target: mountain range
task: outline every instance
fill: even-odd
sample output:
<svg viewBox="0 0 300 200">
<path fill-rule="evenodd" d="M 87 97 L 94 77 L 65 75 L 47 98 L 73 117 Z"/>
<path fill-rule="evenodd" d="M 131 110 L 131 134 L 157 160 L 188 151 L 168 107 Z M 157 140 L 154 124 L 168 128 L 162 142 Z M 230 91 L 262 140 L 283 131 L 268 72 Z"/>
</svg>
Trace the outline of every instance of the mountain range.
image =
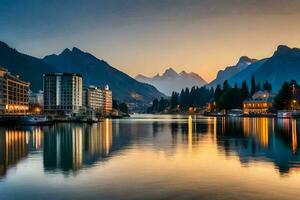
<svg viewBox="0 0 300 200">
<path fill-rule="evenodd" d="M 215 80 L 208 84 L 208 86 L 214 87 L 218 84 L 222 84 L 227 78 L 229 84 L 233 86 L 236 83 L 241 86 L 242 81 L 245 80 L 250 84 L 251 79 L 252 75 L 258 83 L 259 81 L 261 84 L 266 81 L 266 80 L 272 84 L 273 90 L 275 93 L 279 90 L 284 81 L 290 81 L 292 78 L 298 82 L 300 81 L 300 49 L 296 48 L 291 48 L 287 46 L 283 45 L 279 45 L 276 50 L 271 57 L 258 60 L 252 59 L 251 58 L 252 62 L 247 65 L 243 70 L 234 70 L 239 72 L 229 74 L 225 79 L 218 75 L 222 73 L 227 73 L 227 68 L 219 73 Z M 232 66 L 235 68 L 237 66 Z"/>
<path fill-rule="evenodd" d="M 0 41 L 0 66 L 7 69 L 13 74 L 20 75 L 22 79 L 31 83 L 31 90 L 36 91 L 42 88 L 42 77 L 44 73 L 61 72 L 71 72 L 83 74 L 84 85 L 103 85 L 108 84 L 113 91 L 114 98 L 121 101 L 139 103 L 148 103 L 154 99 L 167 95 L 171 95 L 172 91 L 180 92 L 182 88 L 205 85 L 207 82 L 195 73 L 188 73 L 184 71 L 178 73 L 171 68 L 167 69 L 162 75 L 157 74 L 155 77 L 148 77 L 141 75 L 136 76 L 135 79 L 113 67 L 103 60 L 97 58 L 91 54 L 83 51 L 75 47 L 71 49 L 66 49 L 58 55 L 54 54 L 46 56 L 42 59 L 21 53 L 10 47 L 5 43 Z M 293 78 L 300 83 L 300 49 L 296 48 L 291 48 L 284 45 L 279 45 L 271 57 L 258 60 L 243 56 L 239 59 L 236 65 L 227 67 L 225 69 L 218 72 L 216 79 L 206 85 L 213 88 L 218 84 L 222 84 L 226 79 L 232 86 L 236 83 L 240 85 L 245 79 L 249 84 L 252 76 L 261 83 L 267 80 L 272 84 L 274 92 L 278 91 L 284 81 L 289 81 Z"/>
<path fill-rule="evenodd" d="M 41 59 L 21 53 L 2 42 L 0 42 L 0 66 L 7 69 L 13 74 L 20 75 L 21 79 L 31 82 L 31 90 L 36 91 L 42 88 L 42 78 L 44 73 L 59 72 L 69 72 L 82 74 L 84 83 L 86 85 L 104 85 L 108 84 L 112 90 L 114 99 L 127 102 L 146 103 L 151 102 L 154 98 L 158 98 L 164 95 L 151 85 L 139 82 L 128 75 L 118 70 L 110 65 L 106 62 L 97 58 L 89 53 L 84 52 L 79 49 L 74 47 L 72 50 L 66 49 L 59 55 L 52 54 Z"/>
<path fill-rule="evenodd" d="M 184 88 L 190 88 L 194 86 L 202 86 L 207 84 L 207 82 L 201 77 L 197 74 L 192 72 L 188 73 L 184 71 L 177 73 L 174 69 L 170 68 L 169 68 L 161 75 L 157 74 L 156 76 L 152 77 L 147 77 L 143 75 L 140 74 L 135 77 L 136 80 L 142 82 L 150 84 L 154 86 L 160 91 L 164 93 L 165 95 L 169 96 L 171 95 L 173 91 L 179 92 Z"/>
</svg>

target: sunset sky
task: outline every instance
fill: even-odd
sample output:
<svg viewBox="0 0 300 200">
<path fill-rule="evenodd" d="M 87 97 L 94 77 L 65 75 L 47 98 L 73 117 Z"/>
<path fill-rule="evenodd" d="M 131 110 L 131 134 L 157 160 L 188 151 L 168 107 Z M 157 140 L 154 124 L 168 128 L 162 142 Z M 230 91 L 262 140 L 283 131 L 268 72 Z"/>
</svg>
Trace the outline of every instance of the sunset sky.
<svg viewBox="0 0 300 200">
<path fill-rule="evenodd" d="M 107 61 L 113 66 L 133 76 L 140 73 L 150 76 L 161 73 L 167 68 L 172 67 L 179 72 L 183 70 L 199 73 L 203 78 L 209 81 L 215 77 L 218 70 L 226 66 L 235 64 L 240 56 L 245 55 L 255 58 L 262 58 L 271 56 L 273 52 L 279 44 L 285 44 L 292 47 L 300 47 L 300 1 L 260 0 L 251 0 L 247 1 L 237 0 L 200 0 L 196 1 L 188 0 L 147 0 L 81 1 L 26 1 L 0 0 L 0 39 L 22 52 L 39 57 L 43 57 L 48 54 L 59 53 L 66 47 L 70 48 L 74 46 L 93 54 L 99 58 Z"/>
</svg>

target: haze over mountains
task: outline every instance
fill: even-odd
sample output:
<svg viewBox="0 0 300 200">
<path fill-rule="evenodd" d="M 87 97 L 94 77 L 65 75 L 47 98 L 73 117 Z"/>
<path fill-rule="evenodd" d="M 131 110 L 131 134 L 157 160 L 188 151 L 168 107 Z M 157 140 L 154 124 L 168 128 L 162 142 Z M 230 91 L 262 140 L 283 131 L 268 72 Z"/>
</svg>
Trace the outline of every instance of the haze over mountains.
<svg viewBox="0 0 300 200">
<path fill-rule="evenodd" d="M 171 95 L 173 91 L 179 92 L 184 88 L 190 88 L 194 86 L 199 86 L 199 87 L 207 84 L 207 82 L 201 77 L 197 74 L 192 72 L 188 73 L 184 71 L 177 73 L 174 69 L 170 68 L 169 68 L 161 75 L 157 74 L 156 76 L 152 77 L 147 77 L 143 75 L 140 74 L 135 77 L 136 80 L 142 82 L 150 84 L 154 86 L 160 91 L 169 96 Z"/>
<path fill-rule="evenodd" d="M 87 85 L 93 84 L 94 85 L 103 85 L 108 84 L 113 91 L 113 98 L 121 101 L 130 102 L 137 102 L 146 103 L 151 101 L 155 98 L 159 98 L 164 95 L 151 85 L 139 82 L 122 72 L 109 65 L 107 62 L 98 59 L 92 55 L 84 52 L 74 47 L 72 50 L 66 49 L 60 54 L 47 56 L 43 59 L 35 58 L 35 57 L 23 54 L 14 49 L 9 47 L 6 43 L 0 42 L 0 66 L 8 69 L 13 74 L 17 74 L 21 76 L 21 79 L 31 82 L 31 90 L 36 91 L 42 88 L 42 78 L 44 73 L 57 72 L 66 72 L 79 73 L 83 75 L 84 84 Z"/>
<path fill-rule="evenodd" d="M 291 48 L 281 44 L 270 58 L 266 58 L 259 60 L 255 60 L 246 66 L 245 66 L 243 70 L 234 70 L 238 73 L 227 73 L 227 67 L 224 71 L 219 72 L 216 79 L 211 82 L 208 86 L 214 87 L 218 84 L 222 84 L 227 78 L 229 83 L 233 86 L 236 82 L 240 86 L 242 82 L 245 79 L 249 85 L 252 76 L 254 76 L 257 82 L 260 82 L 261 84 L 267 80 L 272 84 L 273 90 L 275 93 L 279 90 L 284 81 L 290 81 L 292 78 L 298 82 L 300 81 L 300 49 L 296 48 Z M 227 75 L 225 80 L 223 76 L 218 76 L 225 71 Z"/>
</svg>

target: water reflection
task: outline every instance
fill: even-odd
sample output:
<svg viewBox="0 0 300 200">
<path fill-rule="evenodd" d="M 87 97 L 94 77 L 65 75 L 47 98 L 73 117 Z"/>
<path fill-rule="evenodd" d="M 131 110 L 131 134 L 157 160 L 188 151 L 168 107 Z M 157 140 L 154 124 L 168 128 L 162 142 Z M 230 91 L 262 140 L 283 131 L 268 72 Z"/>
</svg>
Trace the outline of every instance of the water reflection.
<svg viewBox="0 0 300 200">
<path fill-rule="evenodd" d="M 9 128 L 9 129 L 2 127 L 0 130 L 0 178 L 5 176 L 7 169 L 12 166 L 16 164 L 22 159 L 27 157 L 29 151 L 33 151 L 40 150 L 42 146 L 42 133 L 41 128 L 29 129 Z"/>
<path fill-rule="evenodd" d="M 236 119 L 224 118 L 221 120 L 217 120 L 217 132 L 222 134 L 218 134 L 218 145 L 228 156 L 232 156 L 232 154 L 236 154 L 240 157 L 240 162 L 246 166 L 252 161 L 260 161 L 273 162 L 280 173 L 287 173 L 292 168 L 298 168 L 300 163 L 300 158 L 298 154 L 297 143 L 298 145 L 298 123 L 295 119 L 291 120 L 287 119 L 259 118 L 248 118 Z"/>
<path fill-rule="evenodd" d="M 254 162 L 264 162 L 273 163 L 276 169 L 282 174 L 287 173 L 292 169 L 300 168 L 300 161 L 298 139 L 299 120 L 264 118 L 206 118 L 194 116 L 189 116 L 181 118 L 168 118 L 161 120 L 145 119 L 147 120 L 106 120 L 97 124 L 57 124 L 51 127 L 9 127 L 2 127 L 0 130 L 0 177 L 5 176 L 9 168 L 16 165 L 20 160 L 25 159 L 31 154 L 38 154 L 42 158 L 44 171 L 48 173 L 61 173 L 65 174 L 76 173 L 83 169 L 98 165 L 121 153 L 137 144 L 141 148 L 149 148 L 153 151 L 160 151 L 165 152 L 167 156 L 172 156 L 176 155 L 178 149 L 184 150 L 186 154 L 194 154 L 201 153 L 196 150 L 202 145 L 205 138 L 209 138 L 209 145 L 218 150 L 221 154 L 230 158 L 237 157 L 243 166 L 248 166 Z"/>
<path fill-rule="evenodd" d="M 112 129 L 112 120 L 106 120 L 102 123 L 90 125 L 86 124 L 58 124 L 53 127 L 47 131 L 44 132 L 44 149 L 43 153 L 44 161 L 44 167 L 46 171 L 50 171 L 61 170 L 65 172 L 73 171 L 74 172 L 84 167 L 87 167 L 102 159 L 106 158 L 110 153 L 112 149 L 113 140 Z"/>
</svg>

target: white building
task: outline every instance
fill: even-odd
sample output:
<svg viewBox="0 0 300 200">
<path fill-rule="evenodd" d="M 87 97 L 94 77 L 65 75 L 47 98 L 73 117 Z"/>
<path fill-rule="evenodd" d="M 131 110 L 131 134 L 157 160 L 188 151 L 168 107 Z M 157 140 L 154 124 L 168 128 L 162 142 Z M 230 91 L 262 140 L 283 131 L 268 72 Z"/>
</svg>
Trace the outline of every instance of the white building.
<svg viewBox="0 0 300 200">
<path fill-rule="evenodd" d="M 79 112 L 82 106 L 82 77 L 80 74 L 70 73 L 55 73 L 51 74 L 44 74 L 43 80 L 44 98 L 44 111 L 54 113 L 74 113 Z"/>
</svg>

